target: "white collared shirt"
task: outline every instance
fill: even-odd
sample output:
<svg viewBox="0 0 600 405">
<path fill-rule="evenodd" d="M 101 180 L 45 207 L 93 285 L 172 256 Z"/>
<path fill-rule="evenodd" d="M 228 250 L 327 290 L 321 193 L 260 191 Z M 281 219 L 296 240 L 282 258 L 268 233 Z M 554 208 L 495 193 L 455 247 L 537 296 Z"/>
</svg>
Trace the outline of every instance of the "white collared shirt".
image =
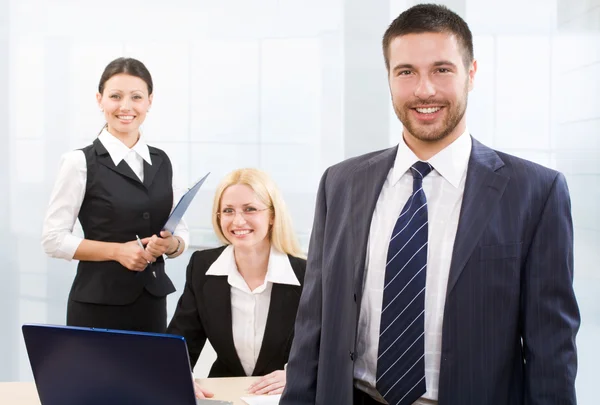
<svg viewBox="0 0 600 405">
<path fill-rule="evenodd" d="M 414 404 L 429 404 L 437 402 L 441 353 L 443 313 L 452 254 L 463 197 L 468 164 L 472 146 L 468 129 L 450 145 L 427 161 L 435 168 L 422 182 L 428 205 L 428 255 L 425 300 L 425 358 L 426 394 Z M 390 170 L 380 193 L 372 219 L 367 250 L 366 269 L 359 319 L 354 376 L 356 386 L 380 401 L 385 402 L 375 389 L 380 326 L 387 251 L 395 222 L 413 189 L 413 178 L 409 169 L 418 159 L 403 141 L 399 145 L 394 165 Z"/>
<path fill-rule="evenodd" d="M 148 147 L 141 137 L 132 148 L 129 148 L 118 139 L 109 133 L 106 128 L 101 133 L 98 138 L 103 145 L 107 150 L 115 166 L 117 166 L 123 159 L 127 163 L 142 183 L 144 179 L 143 161 L 146 161 L 150 166 L 152 163 Z"/>
<path fill-rule="evenodd" d="M 84 199 L 87 180 L 87 164 L 85 154 L 80 150 L 73 150 L 62 155 L 58 175 L 51 196 L 42 231 L 42 245 L 46 253 L 52 257 L 72 260 L 75 253 L 83 238 L 73 234 L 73 229 Z M 152 163 L 148 147 L 141 137 L 131 149 L 104 129 L 98 138 L 109 154 L 116 167 L 123 159 L 142 182 L 144 178 L 144 161 L 151 165 Z M 189 231 L 186 223 L 183 219 L 176 228 L 174 234 L 182 238 L 185 243 L 185 250 L 189 244 Z M 187 190 L 177 183 L 177 176 L 172 178 L 174 205 Z"/>
<path fill-rule="evenodd" d="M 243 277 L 238 271 L 234 255 L 234 246 L 228 245 L 206 273 L 207 276 L 227 276 L 227 280 L 230 286 L 231 297 L 232 328 L 234 345 L 242 365 L 247 376 L 252 376 L 260 351 L 265 331 L 270 303 L 272 287 L 273 283 L 300 286 L 287 255 L 271 246 L 266 276 L 262 285 L 251 291 Z"/>
</svg>

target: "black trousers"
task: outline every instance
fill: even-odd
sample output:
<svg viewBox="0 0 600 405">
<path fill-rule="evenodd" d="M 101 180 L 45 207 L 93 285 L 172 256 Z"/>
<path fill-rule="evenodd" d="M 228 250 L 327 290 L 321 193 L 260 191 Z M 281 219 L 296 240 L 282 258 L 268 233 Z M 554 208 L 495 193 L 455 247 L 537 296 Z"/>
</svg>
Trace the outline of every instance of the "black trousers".
<svg viewBox="0 0 600 405">
<path fill-rule="evenodd" d="M 92 327 L 99 328 L 125 330 L 160 333 L 165 333 L 166 329 L 166 297 L 157 297 L 144 290 L 142 294 L 133 303 L 126 305 L 111 305 L 87 303 L 75 301 L 69 298 L 67 306 L 67 316 L 66 325 L 71 326 Z"/>
</svg>

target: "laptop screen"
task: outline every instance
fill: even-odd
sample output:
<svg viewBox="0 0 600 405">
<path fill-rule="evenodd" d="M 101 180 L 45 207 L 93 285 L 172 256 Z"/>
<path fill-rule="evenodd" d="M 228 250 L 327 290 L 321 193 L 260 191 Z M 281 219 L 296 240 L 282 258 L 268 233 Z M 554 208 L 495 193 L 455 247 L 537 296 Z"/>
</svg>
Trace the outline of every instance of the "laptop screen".
<svg viewBox="0 0 600 405">
<path fill-rule="evenodd" d="M 182 337 L 172 335 L 100 329 L 45 325 L 23 325 L 22 330 L 40 400 L 45 405 L 105 405 L 109 404 L 162 405 L 196 405 L 192 376 L 186 344 Z"/>
</svg>

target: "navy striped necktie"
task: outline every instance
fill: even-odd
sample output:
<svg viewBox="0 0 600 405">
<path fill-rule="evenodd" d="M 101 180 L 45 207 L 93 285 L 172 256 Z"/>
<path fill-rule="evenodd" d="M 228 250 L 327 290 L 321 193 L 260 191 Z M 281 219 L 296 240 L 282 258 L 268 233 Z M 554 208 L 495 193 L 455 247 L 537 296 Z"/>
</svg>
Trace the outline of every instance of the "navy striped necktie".
<svg viewBox="0 0 600 405">
<path fill-rule="evenodd" d="M 425 292 L 428 240 L 428 226 L 427 203 L 422 187 L 423 178 L 432 171 L 432 167 L 429 163 L 418 161 L 411 168 L 413 179 L 413 192 L 403 208 L 396 222 L 389 245 L 386 266 L 381 319 L 377 367 L 377 379 L 376 388 L 390 405 L 410 405 L 426 392 L 424 354 L 424 332 Z"/>
</svg>

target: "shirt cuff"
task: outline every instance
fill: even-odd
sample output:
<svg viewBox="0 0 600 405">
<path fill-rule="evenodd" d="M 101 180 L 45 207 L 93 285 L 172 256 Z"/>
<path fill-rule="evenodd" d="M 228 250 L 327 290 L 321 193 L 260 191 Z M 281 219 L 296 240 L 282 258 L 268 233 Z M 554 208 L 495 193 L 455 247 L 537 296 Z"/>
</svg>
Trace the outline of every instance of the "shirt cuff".
<svg viewBox="0 0 600 405">
<path fill-rule="evenodd" d="M 186 228 L 184 229 L 176 229 L 173 235 L 181 238 L 183 243 L 183 249 L 181 249 L 181 253 L 183 253 L 189 248 L 190 233 L 186 226 Z"/>
<path fill-rule="evenodd" d="M 74 235 L 69 233 L 70 234 L 65 234 L 63 239 L 60 245 L 55 254 L 55 257 L 65 259 L 71 261 L 74 257 L 74 255 L 80 244 L 83 240 L 83 238 Z"/>
</svg>

